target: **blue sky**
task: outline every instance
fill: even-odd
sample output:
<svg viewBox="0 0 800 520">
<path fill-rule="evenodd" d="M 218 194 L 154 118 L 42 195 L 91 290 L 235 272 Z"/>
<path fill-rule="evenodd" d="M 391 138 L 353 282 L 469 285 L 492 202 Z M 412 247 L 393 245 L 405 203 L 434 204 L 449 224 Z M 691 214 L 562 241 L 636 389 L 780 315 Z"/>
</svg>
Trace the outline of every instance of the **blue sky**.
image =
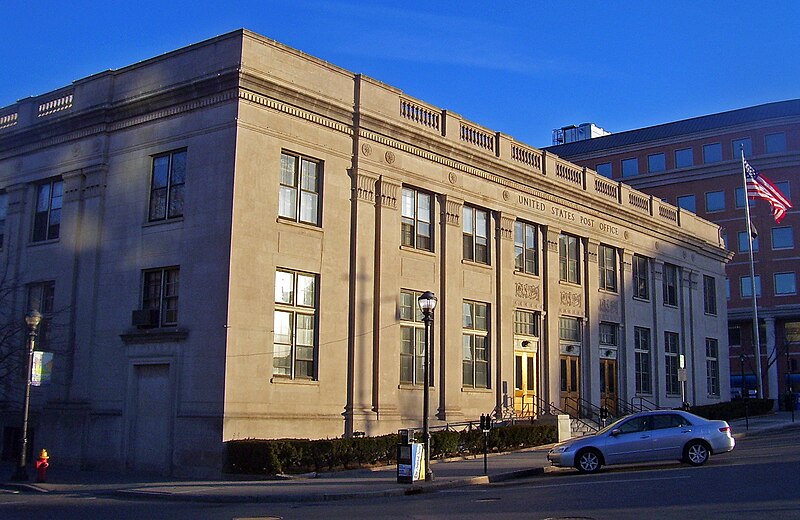
<svg viewBox="0 0 800 520">
<path fill-rule="evenodd" d="M 758 104 L 800 97 L 800 1 L 725 2 L 696 1 L 475 1 L 289 0 L 177 1 L 1 0 L 2 34 L 0 41 L 0 108 L 30 95 L 47 92 L 94 73 L 117 68 L 243 27 L 355 72 L 359 72 L 404 90 L 407 94 L 538 147 L 550 145 L 552 128 L 589 121 L 614 132 Z"/>
</svg>

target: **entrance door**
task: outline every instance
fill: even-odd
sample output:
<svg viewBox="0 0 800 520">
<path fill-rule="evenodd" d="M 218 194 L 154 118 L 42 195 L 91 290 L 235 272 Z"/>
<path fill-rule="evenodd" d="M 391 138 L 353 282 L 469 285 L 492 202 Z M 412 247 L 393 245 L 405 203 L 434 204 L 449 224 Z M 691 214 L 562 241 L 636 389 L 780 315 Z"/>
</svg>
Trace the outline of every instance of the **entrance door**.
<svg viewBox="0 0 800 520">
<path fill-rule="evenodd" d="M 135 470 L 168 474 L 170 470 L 171 436 L 172 411 L 171 406 L 168 364 L 156 364 L 152 365 L 136 365 L 135 370 L 136 391 L 135 395 L 133 425 L 131 433 L 131 467 Z"/>
<path fill-rule="evenodd" d="M 514 405 L 516 415 L 522 417 L 532 417 L 536 415 L 535 391 L 536 387 L 536 369 L 535 352 L 517 351 L 515 354 L 515 382 Z"/>
<path fill-rule="evenodd" d="M 579 397 L 580 393 L 579 382 L 579 357 L 575 356 L 562 355 L 560 358 L 560 364 L 561 376 L 560 385 L 561 409 L 575 416 L 579 416 Z"/>
<path fill-rule="evenodd" d="M 600 359 L 600 392 L 601 406 L 608 408 L 610 416 L 617 416 L 617 411 L 618 392 L 617 387 L 617 361 L 614 359 Z"/>
</svg>

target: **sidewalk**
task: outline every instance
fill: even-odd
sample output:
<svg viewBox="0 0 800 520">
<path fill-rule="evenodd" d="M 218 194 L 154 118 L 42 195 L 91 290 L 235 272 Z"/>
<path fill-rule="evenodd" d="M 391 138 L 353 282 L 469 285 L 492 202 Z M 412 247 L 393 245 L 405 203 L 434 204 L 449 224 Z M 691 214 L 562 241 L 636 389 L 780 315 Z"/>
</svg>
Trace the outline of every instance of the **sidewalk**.
<svg viewBox="0 0 800 520">
<path fill-rule="evenodd" d="M 432 468 L 435 479 L 431 483 L 397 484 L 395 466 L 366 470 L 353 470 L 280 480 L 243 481 L 239 480 L 201 481 L 183 481 L 144 476 L 53 468 L 48 475 L 49 482 L 41 484 L 22 484 L 8 482 L 0 485 L 0 491 L 83 494 L 90 495 L 116 494 L 134 498 L 157 498 L 182 501 L 243 503 L 258 502 L 262 503 L 324 501 L 424 493 L 445 489 L 500 481 L 542 474 L 553 470 L 545 458 L 550 445 L 502 454 L 491 454 L 488 459 L 488 476 L 483 476 L 483 457 L 434 462 Z M 793 426 L 791 412 L 778 412 L 774 414 L 749 418 L 749 429 L 743 419 L 730 422 L 736 440 L 763 431 Z M 5 463 L 0 466 L 0 478 L 6 479 L 13 471 L 13 465 Z M 795 425 L 800 427 L 800 412 L 796 412 Z"/>
</svg>

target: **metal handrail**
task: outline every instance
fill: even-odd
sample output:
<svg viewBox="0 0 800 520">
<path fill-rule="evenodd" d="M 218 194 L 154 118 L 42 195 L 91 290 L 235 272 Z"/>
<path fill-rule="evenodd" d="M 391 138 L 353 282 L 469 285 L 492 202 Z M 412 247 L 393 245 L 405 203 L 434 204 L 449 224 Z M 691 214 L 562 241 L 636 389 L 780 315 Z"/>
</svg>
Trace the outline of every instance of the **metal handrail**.
<svg viewBox="0 0 800 520">
<path fill-rule="evenodd" d="M 643 397 L 639 396 L 635 396 L 631 398 L 631 406 L 634 410 L 639 411 L 648 411 L 661 409 L 661 407 L 655 403 Z M 638 399 L 639 404 L 638 409 L 635 403 Z M 647 403 L 647 406 L 644 404 Z"/>
</svg>

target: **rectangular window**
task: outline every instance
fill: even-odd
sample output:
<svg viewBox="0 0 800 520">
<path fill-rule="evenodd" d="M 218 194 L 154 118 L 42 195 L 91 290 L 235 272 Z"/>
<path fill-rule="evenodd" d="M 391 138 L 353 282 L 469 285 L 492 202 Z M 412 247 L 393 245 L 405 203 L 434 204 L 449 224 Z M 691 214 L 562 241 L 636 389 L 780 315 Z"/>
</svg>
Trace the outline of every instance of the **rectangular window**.
<svg viewBox="0 0 800 520">
<path fill-rule="evenodd" d="M 322 183 L 322 161 L 285 151 L 281 153 L 279 204 L 279 217 L 293 221 L 319 226 L 320 222 L 321 204 L 320 191 Z"/>
<path fill-rule="evenodd" d="M 464 259 L 486 264 L 489 264 L 488 241 L 488 212 L 484 210 L 479 209 L 465 205 L 463 208 L 463 255 Z"/>
<path fill-rule="evenodd" d="M 42 316 L 42 320 L 38 326 L 36 339 L 38 348 L 37 350 L 42 350 L 50 345 L 52 330 L 51 322 L 54 311 L 54 297 L 55 281 L 45 281 L 29 284 L 27 287 L 27 305 L 26 309 L 38 311 Z"/>
<path fill-rule="evenodd" d="M 734 325 L 729 325 L 728 330 L 728 340 L 729 346 L 741 346 L 741 327 L 737 324 L 732 324 Z"/>
<path fill-rule="evenodd" d="M 537 313 L 532 311 L 519 310 L 515 310 L 514 315 L 514 334 L 523 335 L 536 337 L 540 336 L 539 322 Z"/>
<path fill-rule="evenodd" d="M 618 347 L 619 343 L 618 338 L 618 332 L 619 328 L 618 324 L 613 323 L 601 322 L 599 331 L 600 337 L 600 345 L 606 347 Z"/>
<path fill-rule="evenodd" d="M 0 249 L 4 248 L 5 242 L 6 228 L 6 224 L 8 201 L 8 194 L 4 192 L 0 192 Z"/>
<path fill-rule="evenodd" d="M 765 152 L 768 154 L 773 153 L 786 152 L 786 138 L 785 133 L 781 132 L 777 133 L 769 134 L 765 135 Z"/>
<path fill-rule="evenodd" d="M 52 180 L 37 186 L 37 197 L 32 240 L 36 242 L 56 239 L 59 237 L 60 227 L 63 192 L 63 180 Z"/>
<path fill-rule="evenodd" d="M 724 191 L 715 191 L 711 192 L 707 192 L 705 195 L 706 211 L 709 212 L 714 212 L 721 211 L 725 210 L 725 202 Z"/>
<path fill-rule="evenodd" d="M 661 172 L 666 170 L 665 153 L 659 153 L 657 154 L 648 155 L 648 173 L 654 173 Z"/>
<path fill-rule="evenodd" d="M 752 282 L 750 276 L 744 276 L 740 278 L 740 293 L 742 298 L 752 298 Z M 760 275 L 755 275 L 756 297 L 761 297 L 761 290 Z"/>
<path fill-rule="evenodd" d="M 403 290 L 400 295 L 401 344 L 400 365 L 400 384 L 424 384 L 425 331 L 422 313 L 417 304 L 417 300 L 421 293 Z M 433 370 L 429 370 L 429 378 L 432 385 L 433 379 Z M 430 369 L 433 366 L 431 357 Z"/>
<path fill-rule="evenodd" d="M 612 169 L 612 165 L 609 161 L 605 163 L 601 163 L 596 165 L 596 172 L 601 175 L 608 178 L 612 178 L 613 173 Z"/>
<path fill-rule="evenodd" d="M 538 229 L 536 225 L 516 220 L 514 230 L 514 238 L 515 270 L 538 276 Z"/>
<path fill-rule="evenodd" d="M 750 243 L 748 235 L 746 231 L 741 231 L 737 233 L 738 245 L 738 252 L 742 253 L 749 252 L 750 248 Z M 757 237 L 752 239 L 752 247 L 754 252 L 759 251 L 759 241 Z"/>
<path fill-rule="evenodd" d="M 790 183 L 789 181 L 774 181 L 775 185 L 778 189 L 787 199 L 787 200 L 791 200 Z"/>
<path fill-rule="evenodd" d="M 677 206 L 685 210 L 691 211 L 693 213 L 697 213 L 696 206 L 696 196 L 692 194 L 693 195 L 685 195 L 677 197 Z"/>
<path fill-rule="evenodd" d="M 463 364 L 463 386 L 474 388 L 490 388 L 489 373 L 489 361 L 490 357 L 488 332 L 489 328 L 488 319 L 488 305 L 483 303 L 463 301 L 463 310 L 462 356 Z"/>
<path fill-rule="evenodd" d="M 778 227 L 771 229 L 771 236 L 772 248 L 773 250 L 784 249 L 789 249 L 793 248 L 793 227 Z"/>
<path fill-rule="evenodd" d="M 745 193 L 744 188 L 738 186 L 735 190 L 735 208 L 744 208 L 745 200 Z M 750 199 L 748 202 L 751 208 L 755 206 L 755 200 Z"/>
<path fill-rule="evenodd" d="M 731 295 L 730 280 L 727 276 L 725 279 L 725 283 L 726 299 L 730 301 Z"/>
<path fill-rule="evenodd" d="M 693 166 L 693 151 L 690 147 L 685 149 L 680 149 L 675 151 L 675 168 L 684 168 Z"/>
<path fill-rule="evenodd" d="M 786 272 L 782 273 L 775 273 L 774 278 L 775 296 L 795 295 L 797 293 L 796 286 L 796 276 L 794 272 Z"/>
<path fill-rule="evenodd" d="M 631 158 L 629 159 L 625 159 L 621 161 L 622 169 L 622 176 L 626 177 L 638 175 L 638 158 Z"/>
<path fill-rule="evenodd" d="M 718 340 L 710 338 L 706 338 L 706 357 L 707 379 L 707 391 L 710 396 L 720 396 L 719 366 L 719 355 Z"/>
<path fill-rule="evenodd" d="M 677 266 L 671 264 L 665 263 L 663 270 L 663 301 L 664 305 L 677 306 L 678 302 L 678 270 Z"/>
<path fill-rule="evenodd" d="M 652 394 L 651 344 L 650 337 L 650 329 L 638 327 L 634 327 L 634 334 L 635 372 L 635 390 L 637 394 Z"/>
<path fill-rule="evenodd" d="M 617 292 L 617 260 L 616 249 L 612 247 L 600 244 L 598 253 L 599 275 L 599 282 L 600 288 L 608 291 Z"/>
<path fill-rule="evenodd" d="M 156 221 L 179 217 L 183 215 L 187 154 L 186 149 L 152 157 L 152 174 L 149 213 L 149 221 Z"/>
<path fill-rule="evenodd" d="M 153 311 L 157 317 L 157 322 L 150 323 L 152 326 L 159 327 L 176 326 L 178 321 L 179 267 L 168 267 L 143 271 L 142 309 Z"/>
<path fill-rule="evenodd" d="M 703 163 L 706 164 L 714 163 L 722 161 L 722 148 L 720 143 L 714 143 L 712 144 L 708 144 L 703 146 Z"/>
<path fill-rule="evenodd" d="M 743 138 L 739 139 L 732 140 L 732 158 L 741 158 L 741 152 L 743 149 L 745 157 L 752 157 L 752 142 L 751 138 Z"/>
<path fill-rule="evenodd" d="M 275 275 L 275 296 L 273 358 L 273 375 L 294 379 L 316 379 L 317 351 L 317 318 L 318 314 L 317 275 L 308 273 L 278 269 Z"/>
<path fill-rule="evenodd" d="M 433 251 L 433 223 L 432 196 L 427 193 L 404 187 L 402 191 L 401 229 L 402 245 L 428 251 Z"/>
<path fill-rule="evenodd" d="M 559 317 L 559 339 L 563 342 L 580 343 L 582 338 L 580 320 L 581 319 L 569 317 Z"/>
<path fill-rule="evenodd" d="M 718 314 L 717 313 L 716 279 L 712 276 L 704 275 L 703 278 L 704 302 L 704 310 L 705 314 L 714 315 Z"/>
<path fill-rule="evenodd" d="M 634 297 L 645 300 L 649 300 L 650 263 L 649 258 L 636 254 L 633 257 Z"/>
<path fill-rule="evenodd" d="M 679 361 L 679 334 L 672 332 L 664 332 L 665 348 L 665 363 L 666 391 L 667 395 L 680 395 L 680 384 L 678 375 Z"/>
<path fill-rule="evenodd" d="M 579 284 L 580 280 L 579 245 L 578 238 L 570 235 L 561 234 L 559 237 L 559 269 L 560 281 L 569 282 Z"/>
</svg>

